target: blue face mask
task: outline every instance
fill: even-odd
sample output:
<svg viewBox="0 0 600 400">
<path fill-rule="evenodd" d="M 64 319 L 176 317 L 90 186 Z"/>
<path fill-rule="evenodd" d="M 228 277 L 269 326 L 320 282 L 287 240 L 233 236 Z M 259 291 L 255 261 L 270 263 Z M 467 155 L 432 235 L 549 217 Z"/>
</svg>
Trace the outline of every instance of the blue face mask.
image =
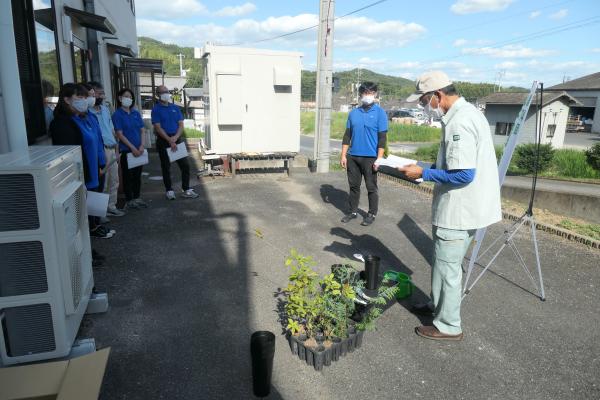
<svg viewBox="0 0 600 400">
<path fill-rule="evenodd" d="M 88 102 L 87 98 L 82 98 L 84 99 L 74 99 L 71 104 L 74 109 L 81 113 L 87 111 L 88 107 Z"/>
<path fill-rule="evenodd" d="M 444 114 L 443 110 L 441 109 L 439 103 L 439 99 L 437 108 L 432 108 L 431 104 L 431 100 L 432 100 L 434 96 L 432 96 L 428 104 L 424 107 L 424 111 L 426 115 L 432 118 L 437 119 L 441 118 Z"/>
</svg>

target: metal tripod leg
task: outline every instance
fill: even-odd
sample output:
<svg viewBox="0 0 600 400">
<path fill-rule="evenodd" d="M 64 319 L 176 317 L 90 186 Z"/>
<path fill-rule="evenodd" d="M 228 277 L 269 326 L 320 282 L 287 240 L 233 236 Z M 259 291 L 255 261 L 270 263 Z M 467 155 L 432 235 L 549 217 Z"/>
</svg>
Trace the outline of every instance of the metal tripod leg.
<svg viewBox="0 0 600 400">
<path fill-rule="evenodd" d="M 535 252 L 537 269 L 538 271 L 539 281 L 540 299 L 545 302 L 545 295 L 543 279 L 540 260 L 539 255 L 536 234 L 536 229 L 535 222 L 532 214 L 530 217 L 530 222 L 532 233 L 532 238 Z"/>
<path fill-rule="evenodd" d="M 468 282 L 477 258 L 476 253 L 472 254 L 467 275 L 464 286 L 464 293 L 462 299 L 467 295 L 477 282 L 488 269 L 498 256 L 501 252 L 508 244 L 521 226 L 526 222 L 522 219 L 514 224 L 500 236 L 493 241 L 483 253 L 481 253 L 480 257 L 487 253 L 500 239 L 505 238 L 504 242 L 499 249 L 470 286 L 468 286 Z M 478 242 L 477 247 L 480 246 L 480 242 Z"/>
</svg>

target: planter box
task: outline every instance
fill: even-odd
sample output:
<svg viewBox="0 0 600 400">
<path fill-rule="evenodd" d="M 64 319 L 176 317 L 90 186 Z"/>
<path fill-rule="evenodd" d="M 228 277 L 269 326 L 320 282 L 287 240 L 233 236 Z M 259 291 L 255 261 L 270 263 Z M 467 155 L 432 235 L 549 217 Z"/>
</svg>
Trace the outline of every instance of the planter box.
<svg viewBox="0 0 600 400">
<path fill-rule="evenodd" d="M 300 360 L 305 361 L 307 365 L 312 366 L 318 371 L 322 370 L 323 366 L 329 366 L 333 362 L 337 361 L 348 354 L 361 347 L 363 342 L 364 331 L 356 331 L 355 333 L 351 333 L 348 338 L 343 339 L 338 342 L 333 342 L 329 349 L 322 346 L 317 346 L 316 348 L 305 346 L 305 341 L 299 339 L 299 337 L 288 334 L 288 341 L 293 355 L 297 355 Z"/>
</svg>

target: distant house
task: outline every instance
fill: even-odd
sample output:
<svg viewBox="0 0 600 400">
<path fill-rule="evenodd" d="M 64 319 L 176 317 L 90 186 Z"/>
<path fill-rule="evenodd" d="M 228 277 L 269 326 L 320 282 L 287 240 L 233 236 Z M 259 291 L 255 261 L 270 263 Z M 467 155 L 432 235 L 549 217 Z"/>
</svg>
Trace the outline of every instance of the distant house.
<svg viewBox="0 0 600 400">
<path fill-rule="evenodd" d="M 579 131 L 600 133 L 600 72 L 588 75 L 553 86 L 546 89 L 547 91 L 558 92 L 566 92 L 571 96 L 577 99 L 581 104 L 577 105 L 571 107 L 569 125 L 567 131 Z"/>
<path fill-rule="evenodd" d="M 155 95 L 155 91 L 153 94 L 153 84 L 154 86 L 154 92 L 159 85 L 164 85 L 173 93 L 179 93 L 184 87 L 188 78 L 179 76 L 173 76 L 167 75 L 161 76 L 155 74 L 153 82 L 152 74 L 148 73 L 139 73 L 139 83 L 138 85 L 140 94 L 144 108 L 152 108 L 151 104 Z M 181 103 L 180 106 L 183 107 L 183 103 Z"/>
<path fill-rule="evenodd" d="M 184 88 L 183 92 L 184 94 L 184 107 L 185 113 L 187 118 L 193 119 L 195 124 L 196 129 L 204 130 L 205 117 L 205 113 L 204 92 L 203 88 Z"/>
<path fill-rule="evenodd" d="M 490 125 L 494 140 L 494 144 L 504 145 L 511 130 L 529 93 L 494 93 L 478 100 L 480 104 L 485 104 L 485 115 Z M 571 107 L 581 106 L 580 102 L 572 96 L 565 92 L 545 92 L 541 114 L 542 122 L 542 143 L 549 143 L 556 148 L 563 148 L 568 116 Z M 520 134 L 518 143 L 535 143 L 537 99 L 533 100 Z"/>
</svg>

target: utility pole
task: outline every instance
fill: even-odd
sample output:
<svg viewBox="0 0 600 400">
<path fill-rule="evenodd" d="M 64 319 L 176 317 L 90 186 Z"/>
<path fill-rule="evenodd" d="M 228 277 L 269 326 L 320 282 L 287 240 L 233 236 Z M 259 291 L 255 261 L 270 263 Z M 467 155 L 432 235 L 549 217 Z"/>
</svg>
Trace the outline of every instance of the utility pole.
<svg viewBox="0 0 600 400">
<path fill-rule="evenodd" d="M 317 64 L 317 77 L 315 129 L 315 135 L 313 159 L 316 164 L 316 172 L 321 173 L 329 173 L 330 147 L 331 113 L 332 109 L 332 75 L 334 16 L 334 10 L 335 0 L 320 0 Z"/>
<path fill-rule="evenodd" d="M 181 53 L 180 53 L 176 56 L 179 58 L 180 70 L 180 77 L 184 77 L 185 76 L 183 68 L 183 63 L 182 59 L 186 56 Z"/>
</svg>

